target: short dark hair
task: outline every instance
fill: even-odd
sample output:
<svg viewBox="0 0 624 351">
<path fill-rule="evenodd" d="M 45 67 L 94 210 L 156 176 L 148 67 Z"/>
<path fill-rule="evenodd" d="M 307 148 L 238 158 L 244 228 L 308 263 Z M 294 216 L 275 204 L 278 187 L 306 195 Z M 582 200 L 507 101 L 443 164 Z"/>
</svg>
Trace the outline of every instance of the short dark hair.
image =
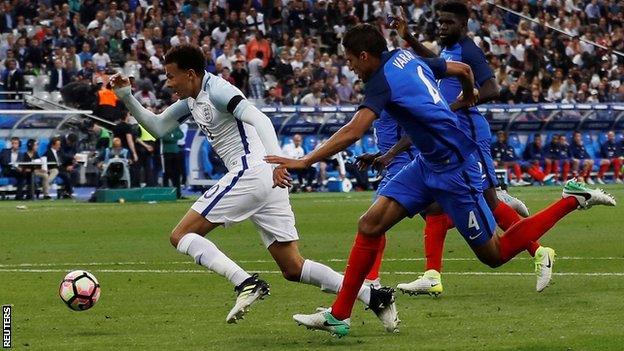
<svg viewBox="0 0 624 351">
<path fill-rule="evenodd" d="M 165 64 L 177 64 L 178 68 L 182 70 L 194 70 L 199 75 L 203 74 L 206 66 L 206 62 L 203 53 L 199 47 L 186 44 L 174 46 L 165 54 Z"/>
<path fill-rule="evenodd" d="M 59 136 L 55 136 L 50 139 L 49 145 L 52 146 L 57 142 L 61 142 L 61 138 Z"/>
<path fill-rule="evenodd" d="M 448 1 L 450 2 L 443 3 L 437 6 L 437 10 L 441 12 L 448 12 L 453 14 L 459 18 L 464 22 L 467 22 L 469 17 L 469 11 L 467 6 L 464 2 L 458 1 Z"/>
<path fill-rule="evenodd" d="M 342 44 L 344 46 L 345 50 L 357 55 L 364 51 L 369 53 L 376 57 L 380 57 L 383 52 L 387 50 L 386 40 L 380 31 L 372 25 L 368 24 L 358 24 L 347 31 L 343 39 Z"/>
<path fill-rule="evenodd" d="M 257 57 L 255 58 L 263 59 L 264 57 L 264 53 L 262 51 L 258 50 L 255 55 Z"/>
</svg>

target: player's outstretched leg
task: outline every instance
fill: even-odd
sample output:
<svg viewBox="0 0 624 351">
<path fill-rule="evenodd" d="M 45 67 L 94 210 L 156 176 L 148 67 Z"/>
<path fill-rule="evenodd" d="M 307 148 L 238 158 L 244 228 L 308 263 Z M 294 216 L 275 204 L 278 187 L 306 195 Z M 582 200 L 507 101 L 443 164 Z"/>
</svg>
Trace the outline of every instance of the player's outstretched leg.
<svg viewBox="0 0 624 351">
<path fill-rule="evenodd" d="M 196 263 L 226 278 L 234 285 L 237 296 L 235 305 L 226 317 L 226 323 L 235 323 L 243 317 L 253 303 L 269 294 L 269 285 L 264 281 L 258 278 L 256 274 L 251 275 L 245 271 L 216 247 L 214 243 L 203 237 L 207 233 L 219 225 L 210 222 L 198 213 L 191 209 L 187 213 L 173 231 L 170 239 L 172 244 L 179 252 L 192 256 Z"/>
<path fill-rule="evenodd" d="M 370 289 L 370 302 L 367 308 L 373 311 L 384 324 L 387 332 L 399 333 L 398 325 L 400 322 L 395 304 L 394 289 L 388 287 L 384 287 L 377 289 L 371 286 Z M 335 336 L 341 337 L 347 335 L 350 327 L 350 319 L 339 320 L 331 314 L 332 308 L 317 308 L 317 312 L 309 315 L 303 314 L 297 314 L 293 315 L 293 319 L 297 322 L 298 325 L 302 325 L 309 329 L 326 331 Z"/>
<path fill-rule="evenodd" d="M 499 238 L 498 248 L 499 258 L 489 263 L 492 266 L 497 266 L 505 263 L 527 247 L 528 243 L 532 241 L 536 241 L 566 215 L 578 208 L 582 209 L 586 209 L 596 205 L 616 206 L 616 202 L 614 197 L 606 193 L 600 189 L 591 189 L 580 183 L 575 180 L 569 180 L 565 185 L 563 189 L 562 199 L 556 202 L 538 213 L 519 222 L 514 225 Z M 547 256 L 552 259 L 550 254 Z"/>
<path fill-rule="evenodd" d="M 267 248 L 282 271 L 284 278 L 288 280 L 313 285 L 319 287 L 322 291 L 335 294 L 340 291 L 343 283 L 343 276 L 327 266 L 317 262 L 304 258 L 300 255 L 296 241 L 288 242 L 274 242 Z M 367 285 L 361 285 L 357 293 L 357 298 L 365 304 L 381 321 L 386 331 L 390 332 L 394 332 L 398 331 L 398 324 L 400 323 L 394 302 L 394 298 L 393 291 L 388 288 L 378 288 Z"/>
<path fill-rule="evenodd" d="M 350 254 L 342 286 L 335 301 L 330 310 L 323 311 L 308 315 L 299 314 L 294 316 L 296 322 L 309 328 L 325 330 L 340 336 L 348 335 L 351 314 L 353 306 L 366 276 L 374 264 L 378 252 L 380 248 L 383 234 L 400 220 L 407 216 L 407 211 L 399 203 L 384 196 L 380 196 L 372 206 L 360 219 L 356 238 Z M 394 305 L 394 299 L 390 298 L 389 304 Z M 381 304 L 377 307 L 384 308 L 386 304 Z M 371 306 L 374 298 L 371 295 Z M 390 294 L 393 290 L 387 289 Z"/>
<path fill-rule="evenodd" d="M 505 231 L 514 224 L 521 220 L 520 215 L 524 217 L 528 217 L 528 210 L 524 204 L 519 200 L 511 196 L 504 190 L 496 190 L 497 201 L 493 213 L 499 227 Z M 551 248 L 541 246 L 537 241 L 531 241 L 526 248 L 527 252 L 534 258 L 534 269 L 536 276 L 536 291 L 541 292 L 549 285 L 552 275 L 555 251 Z M 488 189 L 484 195 L 492 197 L 492 194 L 486 193 L 494 190 Z"/>
</svg>

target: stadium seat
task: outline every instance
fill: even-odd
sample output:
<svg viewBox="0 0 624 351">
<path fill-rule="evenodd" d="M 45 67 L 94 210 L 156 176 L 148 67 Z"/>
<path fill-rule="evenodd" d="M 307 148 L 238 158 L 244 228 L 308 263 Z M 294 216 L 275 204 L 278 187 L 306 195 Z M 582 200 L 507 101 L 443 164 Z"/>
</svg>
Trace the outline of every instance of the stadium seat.
<svg viewBox="0 0 624 351">
<path fill-rule="evenodd" d="M 306 154 L 314 150 L 318 143 L 318 138 L 315 136 L 310 136 L 312 135 L 304 137 L 303 143 L 303 147 Z"/>
<path fill-rule="evenodd" d="M 281 142 L 281 147 L 283 147 L 288 144 L 292 144 L 293 142 L 293 140 L 291 136 L 283 136 L 281 139 L 280 144 Z"/>
<path fill-rule="evenodd" d="M 43 139 L 39 139 L 39 147 L 38 152 L 40 156 L 44 156 L 48 149 L 49 142 L 49 138 L 41 138 Z"/>
</svg>

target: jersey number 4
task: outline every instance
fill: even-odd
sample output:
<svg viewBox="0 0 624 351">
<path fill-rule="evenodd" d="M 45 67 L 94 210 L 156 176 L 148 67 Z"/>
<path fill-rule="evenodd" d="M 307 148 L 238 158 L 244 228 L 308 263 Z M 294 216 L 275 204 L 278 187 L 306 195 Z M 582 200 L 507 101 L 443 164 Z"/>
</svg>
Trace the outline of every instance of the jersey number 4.
<svg viewBox="0 0 624 351">
<path fill-rule="evenodd" d="M 419 77 L 423 82 L 427 88 L 427 89 L 433 100 L 434 104 L 436 104 L 442 100 L 439 92 L 429 79 L 425 76 L 421 66 L 417 66 L 417 73 Z"/>
</svg>

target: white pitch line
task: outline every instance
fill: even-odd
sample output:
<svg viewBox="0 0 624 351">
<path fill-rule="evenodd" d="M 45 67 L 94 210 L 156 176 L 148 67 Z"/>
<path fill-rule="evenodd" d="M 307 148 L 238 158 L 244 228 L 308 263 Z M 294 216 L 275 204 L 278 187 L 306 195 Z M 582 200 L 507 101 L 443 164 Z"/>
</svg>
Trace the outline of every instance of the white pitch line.
<svg viewBox="0 0 624 351">
<path fill-rule="evenodd" d="M 143 261 L 135 261 L 133 262 L 105 262 L 71 263 L 32 263 L 0 264 L 0 268 L 33 267 L 45 267 L 68 266 L 126 266 L 149 265 L 177 265 L 196 264 L 192 261 L 164 261 L 160 262 L 156 261 L 151 262 Z M 577 257 L 571 256 L 569 257 L 564 256 L 560 257 L 557 257 L 557 260 L 624 260 L 624 257 Z M 384 258 L 383 262 L 401 262 L 422 261 L 426 258 Z M 264 260 L 237 260 L 238 263 L 274 263 L 274 260 Z M 479 261 L 475 258 L 445 258 L 444 261 Z M 346 262 L 346 259 L 338 258 L 330 258 L 332 259 L 316 260 L 320 262 Z M 531 260 L 534 258 L 526 257 L 518 257 L 513 260 Z"/>
<path fill-rule="evenodd" d="M 194 273 L 204 273 L 215 274 L 207 270 L 178 270 L 144 269 L 97 269 L 92 272 L 101 273 L 157 273 L 161 274 Z M 444 272 L 445 275 L 486 276 L 534 276 L 534 273 L 526 272 Z M 552 274 L 556 276 L 609 276 L 624 277 L 624 272 L 563 272 Z M 0 272 L 17 273 L 64 273 L 68 270 L 60 269 L 0 269 Z M 423 273 L 419 271 L 398 271 L 394 272 L 381 272 L 382 275 L 417 275 Z M 283 272 L 277 271 L 253 271 L 262 274 L 280 274 Z"/>
</svg>

